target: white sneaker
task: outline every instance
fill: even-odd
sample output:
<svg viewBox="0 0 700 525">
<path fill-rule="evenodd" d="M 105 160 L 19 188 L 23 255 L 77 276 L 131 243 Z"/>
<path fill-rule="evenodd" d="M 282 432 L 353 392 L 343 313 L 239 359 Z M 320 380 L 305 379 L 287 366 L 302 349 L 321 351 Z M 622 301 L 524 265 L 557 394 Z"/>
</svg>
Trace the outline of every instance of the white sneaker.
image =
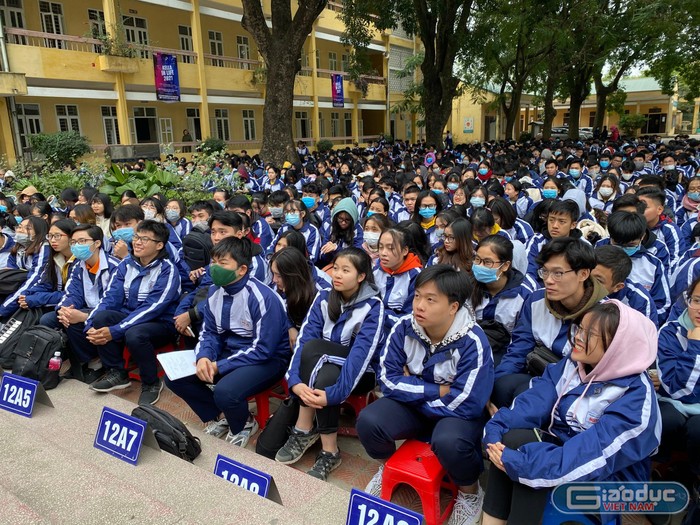
<svg viewBox="0 0 700 525">
<path fill-rule="evenodd" d="M 484 492 L 479 485 L 477 494 L 466 494 L 459 491 L 454 505 L 452 513 L 446 525 L 478 525 L 481 520 L 482 508 L 484 497 Z"/>
<path fill-rule="evenodd" d="M 250 417 L 246 423 L 245 427 L 241 431 L 236 434 L 232 434 L 230 429 L 225 439 L 226 442 L 244 448 L 246 447 L 251 436 L 255 434 L 259 430 L 259 425 L 256 419 Z"/>
<path fill-rule="evenodd" d="M 204 433 L 219 438 L 228 432 L 229 426 L 226 418 L 222 418 L 222 419 L 209 422 L 204 429 Z"/>
<path fill-rule="evenodd" d="M 384 464 L 381 464 L 378 470 L 369 482 L 363 491 L 375 497 L 381 497 L 382 483 L 382 479 L 384 467 Z"/>
</svg>

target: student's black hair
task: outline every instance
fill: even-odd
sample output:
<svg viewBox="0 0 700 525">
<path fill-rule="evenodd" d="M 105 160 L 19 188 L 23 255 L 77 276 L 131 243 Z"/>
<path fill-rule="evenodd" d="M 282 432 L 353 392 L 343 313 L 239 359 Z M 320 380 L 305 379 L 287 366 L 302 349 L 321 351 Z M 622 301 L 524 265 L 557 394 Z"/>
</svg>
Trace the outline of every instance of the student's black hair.
<svg viewBox="0 0 700 525">
<path fill-rule="evenodd" d="M 287 247 L 273 254 L 270 260 L 270 269 L 275 262 L 278 272 L 284 281 L 285 287 L 284 293 L 286 301 L 288 317 L 296 327 L 300 327 L 312 304 L 316 294 L 316 287 L 308 260 L 304 253 L 293 247 Z"/>
<path fill-rule="evenodd" d="M 53 290 L 58 290 L 59 281 L 58 280 L 58 275 L 54 258 L 58 254 L 49 243 L 50 251 L 50 256 L 46 262 L 45 271 Z M 49 226 L 49 230 L 54 227 L 59 229 L 70 238 L 76 225 L 74 221 L 70 219 L 59 219 Z M 66 282 L 62 282 L 63 286 L 65 291 Z"/>
<path fill-rule="evenodd" d="M 406 220 L 399 223 L 395 228 L 389 229 L 392 231 L 399 231 L 403 236 L 401 246 L 405 245 L 409 248 L 409 252 L 414 253 L 421 261 L 424 266 L 431 255 L 429 240 L 422 226 L 410 220 Z"/>
<path fill-rule="evenodd" d="M 112 214 L 114 210 L 114 206 L 111 200 L 107 194 L 103 193 L 96 193 L 89 202 L 91 204 L 96 201 L 102 203 L 104 208 L 103 217 L 106 219 L 110 219 Z"/>
<path fill-rule="evenodd" d="M 436 211 L 436 215 L 442 211 L 443 207 L 440 200 L 439 195 L 430 190 L 423 190 L 418 196 L 415 205 L 414 211 L 411 217 L 411 220 L 419 224 L 421 223 L 423 219 L 420 215 L 419 210 L 423 200 L 428 197 L 432 197 L 435 201 Z"/>
<path fill-rule="evenodd" d="M 572 221 L 577 222 L 579 218 L 580 212 L 578 204 L 574 201 L 569 199 L 559 200 L 555 201 L 549 209 L 548 215 L 565 215 L 570 217 Z"/>
<path fill-rule="evenodd" d="M 222 240 L 212 249 L 211 256 L 212 260 L 218 258 L 229 256 L 235 260 L 239 266 L 245 265 L 249 272 L 252 262 L 252 243 L 248 238 L 244 237 L 240 239 L 236 237 L 227 237 Z"/>
<path fill-rule="evenodd" d="M 290 198 L 289 194 L 283 190 L 278 190 L 271 193 L 268 198 L 268 207 L 279 207 L 279 205 L 284 205 Z"/>
<path fill-rule="evenodd" d="M 570 237 L 563 237 L 554 239 L 544 245 L 536 259 L 537 266 L 543 267 L 551 257 L 562 255 L 573 270 L 578 271 L 587 269 L 592 271 L 595 267 L 596 263 L 594 251 L 592 247 L 588 242 Z"/>
<path fill-rule="evenodd" d="M 75 233 L 83 231 L 87 232 L 90 238 L 96 241 L 100 241 L 104 247 L 104 232 L 99 226 L 87 224 L 79 224 L 81 225 L 74 226 L 70 234 L 71 238 Z"/>
<path fill-rule="evenodd" d="M 28 216 L 23 221 L 23 223 L 27 222 L 31 224 L 34 231 L 34 238 L 25 249 L 25 255 L 32 255 L 38 252 L 46 241 L 46 237 L 49 227 L 47 221 L 40 217 Z M 11 252 L 14 256 L 22 247 L 17 243 L 11 248 Z"/>
<path fill-rule="evenodd" d="M 457 218 L 456 220 L 448 221 L 447 227 L 452 228 L 452 234 L 456 248 L 453 252 L 448 252 L 444 244 L 435 251 L 440 264 L 448 264 L 462 271 L 470 272 L 474 253 L 472 241 L 472 227 L 470 222 L 464 218 Z"/>
<path fill-rule="evenodd" d="M 693 292 L 698 285 L 700 285 L 700 275 L 698 275 L 691 283 L 685 291 L 684 290 L 683 296 L 686 300 L 692 296 Z"/>
<path fill-rule="evenodd" d="M 421 190 L 416 184 L 411 181 L 410 180 L 404 188 L 403 187 L 402 193 L 404 196 L 408 194 L 418 194 L 422 191 Z"/>
<path fill-rule="evenodd" d="M 634 207 L 638 213 L 643 214 L 646 207 L 645 203 L 639 200 L 638 196 L 635 194 L 628 193 L 619 196 L 613 203 L 612 210 L 613 213 L 617 211 L 621 208 L 630 207 Z"/>
<path fill-rule="evenodd" d="M 488 204 L 493 216 L 499 216 L 499 226 L 505 230 L 510 230 L 516 224 L 517 215 L 514 207 L 502 197 L 496 197 Z"/>
<path fill-rule="evenodd" d="M 374 284 L 374 276 L 372 270 L 372 259 L 364 250 L 353 247 L 342 249 L 334 258 L 333 265 L 341 258 L 349 260 L 355 268 L 358 274 L 364 274 L 365 278 L 356 292 L 345 304 L 352 304 L 356 298 L 364 283 Z M 343 305 L 342 295 L 332 288 L 328 298 L 328 314 L 331 321 L 336 322 L 339 318 L 342 311 L 342 303 Z"/>
<path fill-rule="evenodd" d="M 389 214 L 391 208 L 389 203 L 385 197 L 381 196 L 374 199 L 373 199 L 371 204 L 367 206 L 367 211 L 369 211 L 369 206 L 374 203 L 377 202 L 382 205 L 387 215 Z"/>
<path fill-rule="evenodd" d="M 323 190 L 319 183 L 315 182 L 310 182 L 302 186 L 302 193 L 309 193 L 320 197 L 323 193 Z"/>
<path fill-rule="evenodd" d="M 212 193 L 212 195 L 218 193 L 223 193 L 224 195 L 224 200 L 226 200 L 230 199 L 231 195 L 230 191 L 229 190 L 225 188 L 217 187 Z"/>
<path fill-rule="evenodd" d="M 306 224 L 310 223 L 311 217 L 311 213 L 306 206 L 301 200 L 291 199 L 284 204 L 284 210 L 285 214 L 291 211 L 298 211 L 300 214 L 301 221 Z M 301 212 L 303 212 L 303 216 L 301 216 Z"/>
<path fill-rule="evenodd" d="M 147 232 L 153 236 L 154 241 L 163 243 L 163 246 L 156 258 L 164 258 L 168 257 L 167 249 L 167 245 L 169 237 L 169 232 L 168 228 L 164 223 L 154 220 L 144 220 L 139 223 L 135 229 L 135 233 L 142 232 Z"/>
<path fill-rule="evenodd" d="M 494 234 L 488 236 L 481 240 L 474 250 L 474 255 L 480 247 L 489 247 L 502 263 L 507 262 L 511 263 L 506 272 L 509 281 L 514 272 L 513 265 L 513 256 L 514 246 L 511 240 L 501 235 Z M 487 291 L 486 286 L 482 283 L 473 278 L 473 289 L 470 297 L 472 306 L 476 309 L 482 302 Z"/>
<path fill-rule="evenodd" d="M 133 220 L 142 221 L 144 220 L 144 213 L 140 206 L 132 205 L 124 205 L 116 208 L 110 219 L 110 229 L 114 230 L 114 224 L 117 222 L 129 222 Z"/>
<path fill-rule="evenodd" d="M 174 202 L 178 205 L 180 212 L 179 218 L 181 219 L 184 217 L 187 210 L 184 202 L 182 199 L 178 199 L 172 198 L 174 199 L 168 199 L 166 203 L 166 205 L 172 202 Z"/>
<path fill-rule="evenodd" d="M 665 190 L 666 186 L 665 182 L 663 178 L 656 175 L 645 175 L 636 180 L 636 185 L 640 188 L 637 192 L 638 194 L 642 187 L 655 187 L 656 189 Z"/>
<path fill-rule="evenodd" d="M 630 274 L 633 268 L 631 259 L 619 246 L 611 245 L 603 245 L 595 248 L 595 255 L 597 264 L 602 266 L 611 270 L 613 283 L 616 284 L 624 282 Z"/>
<path fill-rule="evenodd" d="M 208 221 L 209 228 L 211 229 L 213 222 L 216 221 L 225 226 L 233 228 L 240 231 L 246 229 L 246 226 L 241 215 L 235 212 L 227 211 L 215 211 L 210 217 Z"/>
<path fill-rule="evenodd" d="M 190 213 L 198 211 L 206 211 L 210 215 L 214 213 L 215 209 L 210 200 L 200 200 L 195 202 L 190 206 L 189 211 Z M 218 204 L 217 207 L 218 209 Z"/>
<path fill-rule="evenodd" d="M 656 188 L 647 186 L 638 189 L 636 193 L 637 197 L 646 197 L 656 202 L 661 206 L 665 206 L 666 202 L 666 196 L 665 192 Z"/>
<path fill-rule="evenodd" d="M 285 239 L 287 243 L 287 247 L 292 247 L 298 250 L 308 258 L 308 249 L 305 237 L 301 233 L 293 229 L 289 229 L 281 233 L 277 241 L 278 243 L 280 239 Z"/>
<path fill-rule="evenodd" d="M 93 198 L 98 192 L 99 191 L 95 188 L 90 186 L 86 186 L 81 189 L 79 193 L 83 193 L 82 194 L 87 204 L 90 204 Z"/>
<path fill-rule="evenodd" d="M 90 205 L 86 204 L 77 204 L 71 211 L 75 217 L 74 221 L 81 224 L 85 223 L 90 224 L 96 224 L 96 216 Z"/>
<path fill-rule="evenodd" d="M 428 283 L 433 282 L 440 293 L 446 296 L 450 304 L 457 302 L 461 307 L 468 299 L 472 290 L 472 286 L 466 272 L 459 271 L 449 265 L 443 264 L 437 264 L 429 267 L 423 270 L 416 279 L 415 286 L 415 290 L 418 290 Z"/>
<path fill-rule="evenodd" d="M 488 229 L 489 233 L 493 229 L 495 222 L 492 212 L 488 209 L 484 207 L 473 209 L 470 219 L 473 231 L 478 232 Z"/>
<path fill-rule="evenodd" d="M 645 218 L 642 214 L 623 211 L 618 211 L 611 214 L 608 218 L 607 226 L 611 239 L 618 245 L 623 245 L 642 238 L 646 232 L 647 228 L 647 223 Z"/>
<path fill-rule="evenodd" d="M 130 198 L 139 198 L 133 190 L 126 190 L 120 194 L 120 201 L 124 199 L 125 197 Z"/>
<path fill-rule="evenodd" d="M 51 222 L 51 218 L 53 214 L 53 210 L 49 204 L 45 201 L 38 201 L 31 206 L 33 210 L 37 210 L 42 219 L 45 214 L 47 216 L 45 220 L 50 224 Z"/>
<path fill-rule="evenodd" d="M 234 208 L 239 208 L 247 212 L 250 211 L 252 212 L 253 210 L 251 202 L 246 195 L 236 195 L 227 200 L 226 204 L 226 208 L 231 210 Z"/>
</svg>

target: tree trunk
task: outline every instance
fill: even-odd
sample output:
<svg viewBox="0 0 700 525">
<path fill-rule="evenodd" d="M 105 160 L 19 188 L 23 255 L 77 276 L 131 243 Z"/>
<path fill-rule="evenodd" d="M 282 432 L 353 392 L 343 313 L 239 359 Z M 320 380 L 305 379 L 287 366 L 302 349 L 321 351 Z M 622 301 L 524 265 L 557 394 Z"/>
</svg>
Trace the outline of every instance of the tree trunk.
<svg viewBox="0 0 700 525">
<path fill-rule="evenodd" d="M 579 139 L 580 117 L 580 110 L 585 98 L 578 95 L 572 94 L 570 95 L 569 118 L 569 123 L 568 127 L 569 131 L 569 138 L 576 140 Z"/>
<path fill-rule="evenodd" d="M 554 98 L 556 86 L 556 79 L 553 74 L 549 74 L 547 80 L 545 93 L 543 101 L 544 107 L 544 116 L 542 132 L 542 138 L 547 140 L 551 137 L 551 133 L 553 121 L 556 116 L 557 112 L 554 106 Z"/>
<path fill-rule="evenodd" d="M 263 140 L 260 155 L 262 159 L 276 166 L 282 166 L 286 160 L 293 162 L 299 160 L 293 141 L 293 108 L 295 77 L 298 62 L 295 57 L 290 57 L 288 51 L 280 50 L 279 52 L 271 53 L 268 59 L 266 95 L 263 112 Z"/>
<path fill-rule="evenodd" d="M 453 90 L 452 95 L 447 94 L 448 99 L 442 95 L 442 91 L 436 91 L 426 90 L 423 100 L 425 113 L 426 143 L 440 149 L 443 139 L 443 132 L 451 114 L 452 106 L 452 101 L 457 90 Z"/>
<path fill-rule="evenodd" d="M 596 88 L 596 110 L 593 128 L 602 129 L 606 110 L 606 105 L 607 101 L 608 91 L 604 89 L 600 89 Z"/>
<path fill-rule="evenodd" d="M 519 137 L 515 137 L 514 128 L 520 116 L 520 111 L 522 88 L 516 88 L 512 92 L 510 96 L 510 105 L 506 108 L 504 104 L 504 112 L 506 117 L 505 140 L 511 140 Z"/>
</svg>

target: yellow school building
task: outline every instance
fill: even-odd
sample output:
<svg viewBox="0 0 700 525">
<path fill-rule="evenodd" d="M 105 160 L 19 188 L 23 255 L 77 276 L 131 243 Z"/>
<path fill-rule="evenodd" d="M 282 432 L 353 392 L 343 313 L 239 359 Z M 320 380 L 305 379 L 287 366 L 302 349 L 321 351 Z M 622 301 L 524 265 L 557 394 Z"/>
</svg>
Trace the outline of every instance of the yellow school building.
<svg viewBox="0 0 700 525">
<path fill-rule="evenodd" d="M 29 136 L 36 133 L 75 130 L 88 138 L 97 153 L 115 144 L 161 144 L 161 151 L 177 151 L 188 145 L 182 141 L 185 128 L 195 141 L 214 136 L 227 141 L 230 151 L 258 151 L 262 140 L 262 113 L 265 92 L 264 67 L 252 37 L 241 25 L 243 11 L 241 0 L 0 0 L 0 15 L 5 39 L 0 44 L 2 72 L 0 76 L 0 152 L 10 164 L 19 156 L 30 157 Z M 346 71 L 350 52 L 339 41 L 344 28 L 337 15 L 343 5 L 331 1 L 317 20 L 302 53 L 302 72 L 296 77 L 293 133 L 295 141 L 304 140 L 310 147 L 323 138 L 338 145 L 370 142 L 383 132 L 403 139 L 417 136 L 415 115 L 391 114 L 389 105 L 400 99 L 410 80 L 399 78 L 397 74 L 416 49 L 417 42 L 400 29 L 375 34 L 369 49 L 372 74 L 363 78 L 367 84 L 366 96 L 349 81 Z M 169 103 L 157 101 L 154 77 L 153 53 L 175 55 L 179 78 L 180 102 Z M 103 34 L 113 34 L 118 27 L 136 55 L 132 58 L 105 54 Z M 333 107 L 331 80 L 333 74 L 343 75 L 344 108 Z M 271 13 L 270 0 L 263 0 L 264 13 Z"/>
</svg>

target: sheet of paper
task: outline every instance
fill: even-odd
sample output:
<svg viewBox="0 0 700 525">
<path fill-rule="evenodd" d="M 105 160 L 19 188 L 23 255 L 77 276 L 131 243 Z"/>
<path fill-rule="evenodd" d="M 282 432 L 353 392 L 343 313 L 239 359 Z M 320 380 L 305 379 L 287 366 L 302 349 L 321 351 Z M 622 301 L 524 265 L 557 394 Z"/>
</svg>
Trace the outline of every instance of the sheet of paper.
<svg viewBox="0 0 700 525">
<path fill-rule="evenodd" d="M 157 358 L 166 374 L 168 378 L 172 381 L 185 377 L 195 375 L 196 371 L 195 356 L 194 350 L 185 350 L 181 351 L 176 351 L 158 354 Z"/>
</svg>

